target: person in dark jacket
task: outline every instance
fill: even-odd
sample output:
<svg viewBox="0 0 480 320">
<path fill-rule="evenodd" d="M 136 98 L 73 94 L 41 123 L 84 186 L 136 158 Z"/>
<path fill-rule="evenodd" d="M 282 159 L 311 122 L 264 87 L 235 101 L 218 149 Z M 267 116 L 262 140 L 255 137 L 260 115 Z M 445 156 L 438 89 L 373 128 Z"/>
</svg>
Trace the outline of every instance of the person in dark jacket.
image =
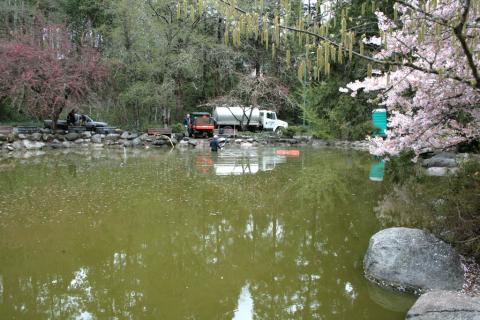
<svg viewBox="0 0 480 320">
<path fill-rule="evenodd" d="M 218 137 L 216 134 L 213 139 L 210 143 L 211 151 L 213 152 L 217 152 L 220 147 Z"/>
<path fill-rule="evenodd" d="M 183 122 L 185 129 L 185 135 L 188 136 L 189 136 L 189 127 L 191 119 L 190 120 L 190 115 L 188 114 L 187 113 L 183 120 Z"/>
<path fill-rule="evenodd" d="M 71 113 L 68 113 L 67 118 L 67 125 L 75 125 L 76 119 L 76 114 L 75 116 L 76 111 L 77 110 L 73 109 L 69 112 Z"/>
</svg>

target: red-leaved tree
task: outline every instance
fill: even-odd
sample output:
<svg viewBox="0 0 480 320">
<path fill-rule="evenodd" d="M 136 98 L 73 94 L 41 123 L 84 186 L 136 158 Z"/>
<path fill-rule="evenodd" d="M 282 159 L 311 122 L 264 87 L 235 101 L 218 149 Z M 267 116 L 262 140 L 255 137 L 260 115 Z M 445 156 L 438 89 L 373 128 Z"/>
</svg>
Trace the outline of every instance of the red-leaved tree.
<svg viewBox="0 0 480 320">
<path fill-rule="evenodd" d="M 65 25 L 50 25 L 40 29 L 40 35 L 23 35 L 16 37 L 12 40 L 0 40 L 0 99 L 11 99 L 13 104 L 30 115 L 41 117 L 51 117 L 55 126 L 62 111 L 70 105 L 86 98 L 89 93 L 100 88 L 107 75 L 107 68 L 101 63 L 98 51 L 93 48 L 85 46 L 73 46 Z"/>
</svg>

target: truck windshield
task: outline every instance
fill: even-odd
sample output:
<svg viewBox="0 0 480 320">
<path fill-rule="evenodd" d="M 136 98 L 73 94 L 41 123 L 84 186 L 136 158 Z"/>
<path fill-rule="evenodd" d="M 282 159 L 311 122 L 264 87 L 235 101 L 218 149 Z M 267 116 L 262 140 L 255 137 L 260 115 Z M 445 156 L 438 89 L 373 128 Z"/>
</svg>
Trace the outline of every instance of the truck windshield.
<svg viewBox="0 0 480 320">
<path fill-rule="evenodd" d="M 194 121 L 195 124 L 200 125 L 205 124 L 209 124 L 211 123 L 210 118 L 206 116 L 201 116 L 203 117 L 196 117 Z"/>
<path fill-rule="evenodd" d="M 267 118 L 269 119 L 276 120 L 276 114 L 273 112 L 269 113 L 267 113 Z"/>
</svg>

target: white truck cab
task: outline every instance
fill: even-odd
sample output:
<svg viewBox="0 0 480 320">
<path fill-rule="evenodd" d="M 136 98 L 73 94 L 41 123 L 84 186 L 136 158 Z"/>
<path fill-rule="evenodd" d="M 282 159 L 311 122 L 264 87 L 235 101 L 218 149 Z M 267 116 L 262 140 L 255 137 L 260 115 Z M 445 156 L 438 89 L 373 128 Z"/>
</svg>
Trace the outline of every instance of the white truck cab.
<svg viewBox="0 0 480 320">
<path fill-rule="evenodd" d="M 276 112 L 267 110 L 260 110 L 260 122 L 262 127 L 266 130 L 270 130 L 274 131 L 281 130 L 288 128 L 288 123 L 284 121 L 277 119 Z"/>
</svg>

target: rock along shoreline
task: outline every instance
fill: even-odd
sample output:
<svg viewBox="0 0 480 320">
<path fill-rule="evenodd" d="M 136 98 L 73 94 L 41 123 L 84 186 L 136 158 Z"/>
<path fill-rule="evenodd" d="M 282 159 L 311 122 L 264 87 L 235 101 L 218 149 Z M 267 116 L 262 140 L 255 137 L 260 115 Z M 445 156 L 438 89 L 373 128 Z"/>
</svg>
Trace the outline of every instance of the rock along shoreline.
<svg viewBox="0 0 480 320">
<path fill-rule="evenodd" d="M 162 147 L 169 148 L 174 146 L 195 148 L 193 147 L 203 147 L 208 145 L 209 140 L 205 139 L 195 139 L 185 138 L 183 134 L 174 134 L 170 137 L 163 135 L 156 136 L 145 133 L 140 133 L 117 130 L 115 133 L 103 134 L 89 131 L 79 132 L 71 132 L 60 130 L 53 131 L 49 129 L 41 129 L 37 132 L 29 134 L 19 133 L 14 131 L 7 134 L 0 133 L 0 153 L 5 153 L 38 150 L 79 148 L 113 148 L 134 147 L 139 148 Z M 241 136 L 232 137 L 228 136 L 224 136 L 227 144 L 235 144 L 244 147 L 249 147 L 265 145 L 292 146 L 299 145 L 310 145 L 314 147 L 332 147 L 368 151 L 369 144 L 368 141 L 327 141 L 315 139 L 307 136 L 299 136 L 291 138 L 281 138 L 274 136 L 263 136 L 259 137 Z"/>
<path fill-rule="evenodd" d="M 425 231 L 411 228 L 394 227 L 385 229 L 378 232 L 371 237 L 367 251 L 364 258 L 364 269 L 365 277 L 370 281 L 382 287 L 389 287 L 401 291 L 411 292 L 420 296 L 407 313 L 406 319 L 427 320 L 447 319 L 452 320 L 467 320 L 480 319 L 480 297 L 473 287 L 479 285 L 472 283 L 472 264 L 459 255 L 453 247 Z"/>
</svg>

